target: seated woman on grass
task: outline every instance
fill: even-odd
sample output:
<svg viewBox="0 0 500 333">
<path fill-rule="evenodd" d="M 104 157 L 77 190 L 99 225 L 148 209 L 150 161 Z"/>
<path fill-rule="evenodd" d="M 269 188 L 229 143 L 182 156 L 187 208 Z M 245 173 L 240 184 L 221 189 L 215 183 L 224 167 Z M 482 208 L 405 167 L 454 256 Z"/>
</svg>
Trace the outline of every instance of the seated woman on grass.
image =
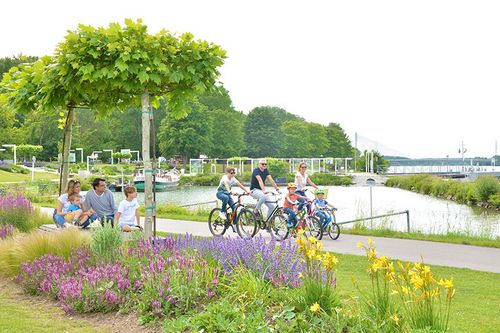
<svg viewBox="0 0 500 333">
<path fill-rule="evenodd" d="M 119 222 L 119 227 L 122 231 L 127 232 L 142 229 L 140 225 L 140 221 L 139 206 L 137 199 L 137 192 L 136 188 L 132 186 L 129 186 L 124 189 L 125 196 L 126 194 L 126 199 L 122 200 L 119 205 L 115 218 L 115 220 Z"/>
<path fill-rule="evenodd" d="M 71 221 L 66 221 L 65 217 L 69 212 L 69 208 L 71 204 L 69 200 L 69 195 L 74 194 L 80 195 L 81 199 L 81 203 L 83 203 L 84 199 L 80 194 L 81 186 L 80 181 L 76 180 L 70 180 L 67 185 L 66 193 L 63 193 L 57 200 L 57 204 L 53 214 L 53 219 L 57 227 L 63 228 L 65 227 L 72 226 Z M 93 209 L 88 211 L 83 211 L 82 215 L 89 217 L 93 214 Z"/>
</svg>

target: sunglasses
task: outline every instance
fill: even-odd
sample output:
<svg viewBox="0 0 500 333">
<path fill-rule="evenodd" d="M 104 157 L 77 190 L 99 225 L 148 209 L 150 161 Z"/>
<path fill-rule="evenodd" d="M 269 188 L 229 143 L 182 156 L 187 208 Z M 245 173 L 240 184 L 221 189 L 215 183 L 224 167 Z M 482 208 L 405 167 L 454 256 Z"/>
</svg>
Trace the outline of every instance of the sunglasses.
<svg viewBox="0 0 500 333">
<path fill-rule="evenodd" d="M 230 174 L 235 174 L 235 172 L 230 172 Z"/>
<path fill-rule="evenodd" d="M 268 164 L 266 163 L 260 163 L 261 165 L 266 166 Z"/>
<path fill-rule="evenodd" d="M 303 169 L 307 169 L 307 167 L 305 166 L 303 166 L 299 168 Z"/>
</svg>

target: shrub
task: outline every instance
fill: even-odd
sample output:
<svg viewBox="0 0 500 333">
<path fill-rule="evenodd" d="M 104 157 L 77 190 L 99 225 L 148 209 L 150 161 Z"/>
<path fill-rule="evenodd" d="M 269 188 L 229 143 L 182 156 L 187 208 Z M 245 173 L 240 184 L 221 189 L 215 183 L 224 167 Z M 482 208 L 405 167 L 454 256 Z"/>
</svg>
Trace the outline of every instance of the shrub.
<svg viewBox="0 0 500 333">
<path fill-rule="evenodd" d="M 488 203 L 494 207 L 499 208 L 500 206 L 500 193 L 498 193 L 496 194 L 490 195 L 489 200 L 488 198 Z"/>
<path fill-rule="evenodd" d="M 486 175 L 480 177 L 475 180 L 476 195 L 479 201 L 483 202 L 487 202 L 490 196 L 497 194 L 500 194 L 500 183 L 498 179 L 494 176 L 490 175 Z"/>
<path fill-rule="evenodd" d="M 34 211 L 31 202 L 24 195 L 17 193 L 19 194 L 8 194 L 4 196 L 0 197 L 0 223 L 5 224 L 11 224 L 17 229 L 23 232 L 26 232 L 30 230 L 35 226 L 32 217 Z"/>
<path fill-rule="evenodd" d="M 93 253 L 97 258 L 102 260 L 106 262 L 111 262 L 117 259 L 119 254 L 119 249 L 123 242 L 123 237 L 122 233 L 119 229 L 118 226 L 114 226 L 110 223 L 106 223 L 102 226 L 98 226 L 92 230 L 90 247 Z"/>
<path fill-rule="evenodd" d="M 182 185 L 188 185 L 209 186 L 215 186 L 219 184 L 220 179 L 220 175 L 198 174 L 194 176 L 181 176 L 179 184 Z"/>
<path fill-rule="evenodd" d="M 333 174 L 323 173 L 316 173 L 310 176 L 311 180 L 317 185 L 330 186 L 348 186 L 353 184 L 352 176 L 337 176 Z M 295 175 L 292 176 L 293 182 L 294 180 Z"/>
</svg>

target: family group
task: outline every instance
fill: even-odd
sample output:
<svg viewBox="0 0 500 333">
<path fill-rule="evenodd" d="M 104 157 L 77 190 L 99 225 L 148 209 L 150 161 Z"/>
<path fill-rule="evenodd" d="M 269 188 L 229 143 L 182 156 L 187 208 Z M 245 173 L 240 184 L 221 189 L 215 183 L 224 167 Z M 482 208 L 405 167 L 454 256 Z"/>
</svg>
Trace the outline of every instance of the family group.
<svg viewBox="0 0 500 333">
<path fill-rule="evenodd" d="M 254 210 L 256 216 L 260 215 L 260 208 L 264 203 L 267 207 L 267 219 L 273 211 L 275 207 L 275 203 L 269 196 L 270 192 L 266 188 L 266 180 L 273 186 L 277 193 L 281 193 L 279 188 L 269 171 L 267 167 L 267 161 L 264 159 L 260 159 L 257 167 L 253 170 L 249 189 L 240 183 L 235 176 L 235 168 L 229 166 L 226 170 L 226 174 L 221 178 L 216 195 L 218 199 L 222 201 L 220 217 L 225 220 L 227 207 L 233 207 L 234 201 L 231 196 L 236 194 L 232 190 L 232 186 L 237 186 L 257 200 Z M 295 182 L 287 184 L 288 193 L 285 198 L 283 207 L 288 216 L 288 221 L 289 227 L 293 226 L 297 221 L 297 212 L 301 210 L 303 204 L 307 201 L 312 201 L 313 208 L 324 226 L 332 219 L 323 211 L 326 206 L 336 209 L 324 199 L 325 191 L 321 189 L 308 177 L 307 170 L 307 164 L 303 162 L 299 164 L 299 170 L 295 176 Z M 306 195 L 308 185 L 314 188 L 315 198 L 314 200 L 309 199 Z"/>
<path fill-rule="evenodd" d="M 53 217 L 54 221 L 58 227 L 71 227 L 75 226 L 86 230 L 93 222 L 99 220 L 103 226 L 105 222 L 113 224 L 117 220 L 119 228 L 123 231 L 127 232 L 142 228 L 140 224 L 139 205 L 137 199 L 137 191 L 135 187 L 131 186 L 126 187 L 124 191 L 126 198 L 120 202 L 117 209 L 112 192 L 108 190 L 104 179 L 100 178 L 95 178 L 92 183 L 93 190 L 88 191 L 84 196 L 81 192 L 81 183 L 77 180 L 69 180 L 66 192 L 58 197 L 56 209 L 54 211 Z"/>
</svg>

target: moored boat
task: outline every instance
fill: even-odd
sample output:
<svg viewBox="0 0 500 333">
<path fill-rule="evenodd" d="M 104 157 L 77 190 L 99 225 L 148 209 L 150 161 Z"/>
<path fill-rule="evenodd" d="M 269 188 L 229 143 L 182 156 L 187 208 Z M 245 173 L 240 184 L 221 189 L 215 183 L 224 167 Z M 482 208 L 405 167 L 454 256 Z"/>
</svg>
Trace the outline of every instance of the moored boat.
<svg viewBox="0 0 500 333">
<path fill-rule="evenodd" d="M 175 168 L 166 172 L 160 170 L 155 174 L 154 181 L 155 191 L 164 191 L 171 188 L 175 188 L 179 183 L 180 178 L 180 174 Z M 145 178 L 143 169 L 139 169 L 141 170 L 137 170 L 133 180 L 134 185 L 138 191 L 143 192 L 144 190 L 144 186 Z"/>
</svg>

